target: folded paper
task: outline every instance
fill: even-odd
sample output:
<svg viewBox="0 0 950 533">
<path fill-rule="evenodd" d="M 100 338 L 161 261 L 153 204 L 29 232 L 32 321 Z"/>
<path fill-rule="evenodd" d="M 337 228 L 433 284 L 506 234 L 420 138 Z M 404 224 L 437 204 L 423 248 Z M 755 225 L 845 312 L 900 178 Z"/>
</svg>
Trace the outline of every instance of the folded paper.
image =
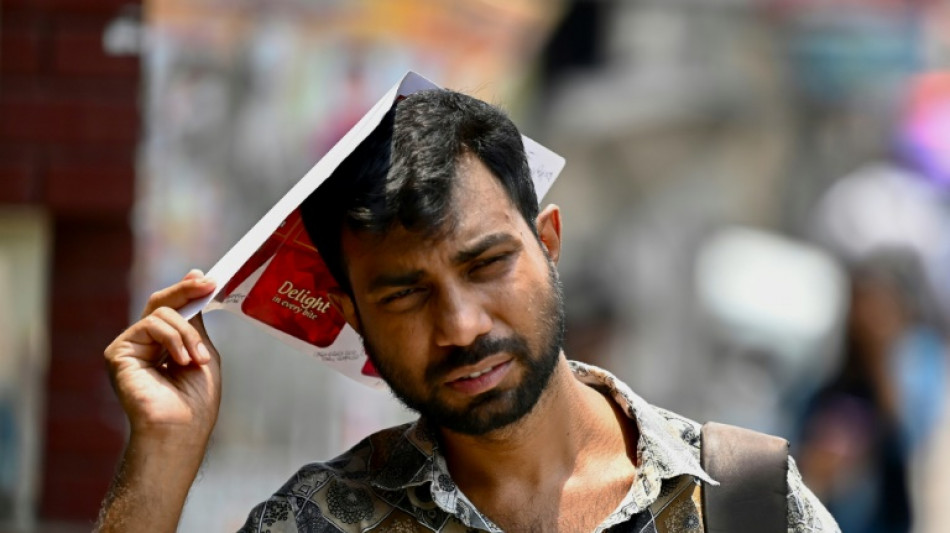
<svg viewBox="0 0 950 533">
<path fill-rule="evenodd" d="M 358 334 L 346 324 L 339 312 L 330 303 L 326 292 L 336 284 L 304 229 L 298 210 L 301 203 L 328 178 L 345 159 L 378 125 L 397 99 L 422 90 L 440 88 L 434 83 L 410 71 L 378 101 L 341 140 L 260 219 L 206 274 L 218 283 L 213 293 L 178 310 L 188 320 L 202 310 L 224 309 L 244 318 L 290 345 L 315 357 L 348 376 L 373 387 L 386 387 L 368 360 Z M 527 137 L 522 138 L 539 201 L 544 196 L 564 166 L 564 159 Z"/>
</svg>

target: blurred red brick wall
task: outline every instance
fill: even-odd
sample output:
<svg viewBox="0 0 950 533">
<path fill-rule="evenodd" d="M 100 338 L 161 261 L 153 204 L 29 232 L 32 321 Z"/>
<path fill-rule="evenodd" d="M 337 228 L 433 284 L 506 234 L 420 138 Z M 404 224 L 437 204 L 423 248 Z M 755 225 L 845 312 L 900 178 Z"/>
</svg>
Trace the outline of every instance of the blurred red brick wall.
<svg viewBox="0 0 950 533">
<path fill-rule="evenodd" d="M 134 193 L 134 158 L 140 129 L 139 106 L 140 64 L 137 56 L 109 56 L 103 50 L 103 31 L 122 9 L 135 2 L 109 0 L 4 0 L 0 5 L 0 204 L 45 206 L 53 218 L 53 262 L 50 277 L 50 360 L 47 380 L 45 432 L 39 508 L 40 519 L 61 521 L 93 521 L 100 501 L 109 484 L 124 438 L 123 418 L 111 393 L 101 360 L 102 349 L 127 324 L 133 239 L 129 221 Z"/>
</svg>

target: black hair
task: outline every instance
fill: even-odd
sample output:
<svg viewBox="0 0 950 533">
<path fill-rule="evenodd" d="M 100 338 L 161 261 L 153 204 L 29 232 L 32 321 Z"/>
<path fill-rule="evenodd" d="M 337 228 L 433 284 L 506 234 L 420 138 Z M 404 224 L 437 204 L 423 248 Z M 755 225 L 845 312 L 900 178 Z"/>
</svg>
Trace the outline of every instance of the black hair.
<svg viewBox="0 0 950 533">
<path fill-rule="evenodd" d="M 520 133 L 508 117 L 499 109 L 472 97 L 445 89 L 416 92 L 397 102 L 384 117 L 379 125 L 301 205 L 301 215 L 308 233 L 341 289 L 352 293 L 342 252 L 341 237 L 344 229 L 382 235 L 397 225 L 432 237 L 452 225 L 453 191 L 460 159 L 467 153 L 476 156 L 501 183 L 511 201 L 536 234 L 535 220 L 539 211 L 537 198 Z"/>
</svg>

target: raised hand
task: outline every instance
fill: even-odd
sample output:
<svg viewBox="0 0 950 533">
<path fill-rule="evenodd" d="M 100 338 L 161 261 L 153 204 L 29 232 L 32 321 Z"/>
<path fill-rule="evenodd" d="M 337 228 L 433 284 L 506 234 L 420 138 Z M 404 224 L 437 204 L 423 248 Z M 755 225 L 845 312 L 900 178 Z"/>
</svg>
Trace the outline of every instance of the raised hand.
<svg viewBox="0 0 950 533">
<path fill-rule="evenodd" d="M 154 293 L 149 299 L 141 319 L 118 336 L 105 350 L 105 360 L 115 391 L 130 421 L 131 433 L 117 473 L 109 492 L 105 497 L 96 530 L 108 532 L 130 532 L 139 531 L 174 532 L 190 487 L 199 469 L 218 414 L 221 386 L 220 358 L 207 336 L 199 315 L 187 322 L 175 311 L 190 301 L 208 295 L 214 288 L 214 282 L 205 278 L 200 271 L 192 270 L 177 284 Z"/>
<path fill-rule="evenodd" d="M 205 332 L 199 314 L 189 324 L 174 310 L 193 300 L 206 295 L 214 289 L 214 283 L 203 277 L 200 271 L 192 270 L 179 283 L 151 294 L 141 319 L 117 337 L 104 352 L 111 379 L 120 401 L 131 422 L 133 435 L 179 438 L 207 439 L 215 423 L 220 401 L 220 360 Z"/>
</svg>

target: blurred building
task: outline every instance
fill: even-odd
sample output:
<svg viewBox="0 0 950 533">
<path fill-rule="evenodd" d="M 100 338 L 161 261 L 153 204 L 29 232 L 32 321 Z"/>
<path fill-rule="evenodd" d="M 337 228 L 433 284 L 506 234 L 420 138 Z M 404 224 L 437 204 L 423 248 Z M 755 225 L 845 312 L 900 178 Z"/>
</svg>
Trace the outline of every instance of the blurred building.
<svg viewBox="0 0 950 533">
<path fill-rule="evenodd" d="M 128 323 L 133 242 L 130 219 L 134 201 L 135 161 L 140 139 L 140 65 L 138 53 L 136 2 L 90 0 L 38 2 L 12 0 L 0 4 L 0 309 L 0 471 L 0 529 L 7 531 L 34 530 L 37 523 L 88 526 L 109 483 L 124 437 L 124 425 L 100 361 L 103 348 Z"/>
</svg>

